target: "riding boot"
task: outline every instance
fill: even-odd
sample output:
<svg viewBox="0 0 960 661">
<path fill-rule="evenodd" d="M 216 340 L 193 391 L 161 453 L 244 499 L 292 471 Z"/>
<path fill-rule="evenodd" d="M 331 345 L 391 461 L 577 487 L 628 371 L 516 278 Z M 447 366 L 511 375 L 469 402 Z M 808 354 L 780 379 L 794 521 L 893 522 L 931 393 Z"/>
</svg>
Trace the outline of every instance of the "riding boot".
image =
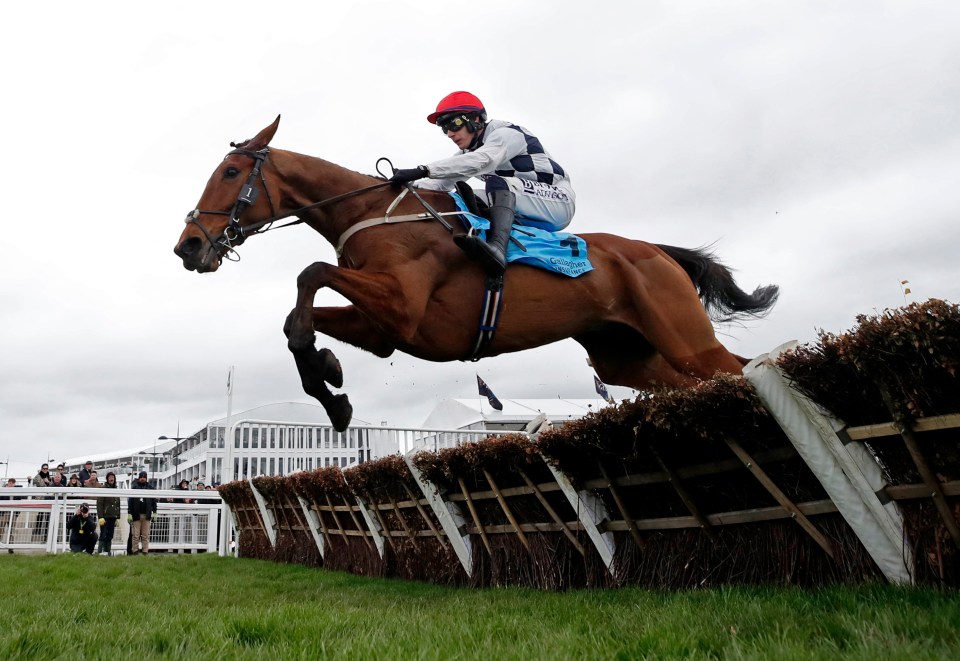
<svg viewBox="0 0 960 661">
<path fill-rule="evenodd" d="M 456 244 L 473 258 L 479 260 L 488 274 L 495 277 L 503 274 L 505 270 L 505 259 L 507 244 L 515 217 L 516 197 L 512 191 L 506 190 L 496 190 L 491 192 L 491 204 L 489 208 L 490 222 L 491 226 L 487 233 L 486 243 L 477 236 L 461 235 L 454 237 Z"/>
</svg>

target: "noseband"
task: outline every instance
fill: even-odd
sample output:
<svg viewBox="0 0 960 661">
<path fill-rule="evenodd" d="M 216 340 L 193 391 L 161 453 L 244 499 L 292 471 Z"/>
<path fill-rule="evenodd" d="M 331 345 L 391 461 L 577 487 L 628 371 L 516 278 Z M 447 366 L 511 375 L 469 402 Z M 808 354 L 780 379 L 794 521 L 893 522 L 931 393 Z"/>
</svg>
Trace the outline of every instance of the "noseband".
<svg viewBox="0 0 960 661">
<path fill-rule="evenodd" d="M 247 236 L 264 231 L 266 227 L 279 218 L 275 212 L 274 203 L 261 168 L 269 152 L 269 148 L 253 151 L 237 147 L 227 154 L 227 156 L 240 154 L 250 157 L 254 160 L 254 165 L 245 183 L 240 190 L 231 211 L 207 210 L 195 209 L 188 213 L 184 223 L 188 224 L 193 223 L 198 227 L 217 252 L 218 257 L 239 262 L 239 255 L 235 249 L 245 241 Z M 240 217 L 244 211 L 255 203 L 258 197 L 257 179 L 259 178 L 270 205 L 271 217 L 267 220 L 244 228 L 240 223 Z M 214 238 L 198 220 L 201 214 L 224 215 L 229 216 L 229 222 L 219 237 Z"/>
<path fill-rule="evenodd" d="M 239 246 L 250 236 L 271 230 L 303 223 L 301 218 L 272 228 L 273 223 L 279 220 L 298 215 L 304 211 L 328 205 L 358 195 L 389 186 L 392 182 L 386 181 L 338 195 L 280 214 L 276 213 L 273 201 L 262 170 L 262 166 L 270 152 L 268 147 L 256 151 L 240 148 L 231 143 L 235 148 L 226 155 L 244 155 L 254 159 L 254 166 L 238 195 L 232 209 L 228 211 L 194 209 L 186 215 L 185 224 L 195 224 L 204 235 L 217 253 L 218 257 L 238 262 L 240 257 L 235 248 Z M 244 227 L 240 223 L 240 217 L 244 211 L 255 203 L 258 197 L 257 181 L 258 177 L 267 196 L 271 214 L 267 219 L 253 223 Z M 213 237 L 205 227 L 198 222 L 201 214 L 224 215 L 229 216 L 229 222 L 219 237 Z"/>
</svg>

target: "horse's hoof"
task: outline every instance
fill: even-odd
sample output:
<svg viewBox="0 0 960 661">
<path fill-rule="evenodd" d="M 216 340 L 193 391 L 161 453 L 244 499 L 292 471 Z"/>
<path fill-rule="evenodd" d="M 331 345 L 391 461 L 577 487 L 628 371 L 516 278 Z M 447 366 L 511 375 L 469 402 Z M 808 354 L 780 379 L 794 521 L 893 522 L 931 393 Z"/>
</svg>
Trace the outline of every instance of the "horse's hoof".
<svg viewBox="0 0 960 661">
<path fill-rule="evenodd" d="M 326 409 L 332 425 L 335 430 L 339 432 L 343 432 L 347 429 L 352 418 L 352 407 L 346 394 L 338 394 L 333 397 L 333 401 Z"/>
<path fill-rule="evenodd" d="M 317 351 L 317 357 L 320 366 L 320 370 L 324 380 L 332 386 L 339 389 L 343 386 L 343 374 L 340 362 L 330 349 L 324 348 Z"/>
</svg>

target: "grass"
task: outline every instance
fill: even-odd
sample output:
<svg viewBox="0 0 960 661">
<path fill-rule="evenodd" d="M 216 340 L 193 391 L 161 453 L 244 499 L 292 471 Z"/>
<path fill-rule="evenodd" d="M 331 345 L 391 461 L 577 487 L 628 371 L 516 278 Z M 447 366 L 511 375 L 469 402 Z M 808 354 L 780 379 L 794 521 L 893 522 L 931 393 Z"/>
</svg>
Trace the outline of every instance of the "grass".
<svg viewBox="0 0 960 661">
<path fill-rule="evenodd" d="M 877 585 L 826 588 L 814 591 L 776 588 L 728 588 L 671 593 L 631 589 L 545 593 L 522 589 L 453 589 L 395 580 L 370 579 L 293 565 L 211 556 L 92 557 L 84 555 L 0 556 L 0 600 L 4 625 L 0 633 L 0 659 L 106 659 L 135 658 L 220 659 L 243 658 L 512 659 L 757 658 L 960 659 L 960 597 L 955 593 Z"/>
</svg>

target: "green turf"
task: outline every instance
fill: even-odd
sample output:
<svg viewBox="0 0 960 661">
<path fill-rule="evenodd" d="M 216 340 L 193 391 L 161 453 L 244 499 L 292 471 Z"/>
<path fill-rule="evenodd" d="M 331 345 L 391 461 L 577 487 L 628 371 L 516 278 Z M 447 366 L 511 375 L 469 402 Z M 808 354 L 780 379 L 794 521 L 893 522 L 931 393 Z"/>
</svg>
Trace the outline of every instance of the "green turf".
<svg viewBox="0 0 960 661">
<path fill-rule="evenodd" d="M 874 585 L 854 588 L 836 587 L 813 591 L 775 588 L 729 588 L 670 593 L 631 589 L 545 593 L 522 589 L 452 589 L 402 581 L 370 579 L 298 566 L 212 556 L 89 557 L 84 555 L 0 556 L 0 596 L 4 625 L 0 635 L 0 659 L 209 659 L 252 658 L 514 659 L 757 658 L 960 659 L 960 598 L 957 593 Z"/>
</svg>

